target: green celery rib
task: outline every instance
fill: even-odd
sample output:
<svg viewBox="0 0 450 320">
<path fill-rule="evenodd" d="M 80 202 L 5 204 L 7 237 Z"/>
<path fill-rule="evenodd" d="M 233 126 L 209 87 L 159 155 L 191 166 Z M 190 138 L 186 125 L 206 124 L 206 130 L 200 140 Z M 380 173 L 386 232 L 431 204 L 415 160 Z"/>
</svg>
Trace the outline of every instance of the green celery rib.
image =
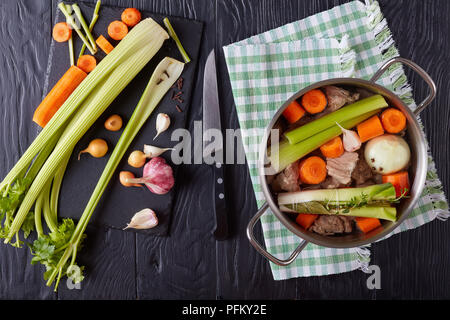
<svg viewBox="0 0 450 320">
<path fill-rule="evenodd" d="M 163 22 L 168 30 L 169 35 L 173 38 L 185 62 L 185 63 L 189 63 L 191 60 L 188 55 L 181 43 L 177 35 L 168 18 L 164 18 Z"/>
<path fill-rule="evenodd" d="M 69 52 L 70 64 L 72 66 L 75 64 L 74 57 L 73 37 L 73 36 L 74 35 L 71 35 L 68 41 Z M 72 10 L 71 6 L 67 5 L 66 8 L 69 14 L 72 14 Z M 66 21 L 67 23 L 67 20 Z"/>
<path fill-rule="evenodd" d="M 285 133 L 284 135 L 288 140 L 290 144 L 295 144 L 308 138 L 339 123 L 343 122 L 375 110 L 378 110 L 389 106 L 383 96 L 379 95 L 374 95 L 367 98 L 363 99 L 351 104 L 300 127 Z"/>
<path fill-rule="evenodd" d="M 269 157 L 271 162 L 271 166 L 274 171 L 269 174 L 275 174 L 285 169 L 289 164 L 294 162 L 311 152 L 315 150 L 328 141 L 342 134 L 341 128 L 335 124 L 327 129 L 320 132 L 296 144 L 290 144 L 286 141 L 280 142 L 278 150 L 272 147 L 269 151 L 271 153 Z M 346 129 L 350 129 L 365 120 L 378 113 L 381 109 L 378 109 L 359 116 L 357 117 L 340 123 L 340 125 Z"/>
<path fill-rule="evenodd" d="M 83 29 L 86 34 L 89 41 L 92 47 L 95 52 L 97 51 L 97 47 L 95 41 L 89 28 L 82 14 L 81 10 L 77 4 L 72 4 L 72 8 L 81 24 Z"/>
<path fill-rule="evenodd" d="M 53 232 L 57 231 L 58 227 L 57 219 L 54 219 L 54 218 L 50 210 L 49 199 L 50 193 L 50 189 L 51 185 L 49 184 L 45 186 L 41 193 L 39 197 L 42 204 L 42 210 L 45 222 L 51 231 L 52 232 Z"/>
<path fill-rule="evenodd" d="M 92 19 L 89 26 L 89 31 L 92 32 L 95 25 L 99 17 L 99 13 L 101 2 L 102 1 L 98 0 L 95 7 Z M 84 53 L 86 48 L 86 44 L 84 42 L 83 45 L 80 51 L 79 57 L 81 57 Z"/>
<path fill-rule="evenodd" d="M 44 234 L 42 223 L 42 200 L 44 199 L 39 196 L 36 202 L 34 211 L 35 227 L 38 234 L 38 237 L 42 237 Z"/>
<path fill-rule="evenodd" d="M 69 155 L 64 159 L 63 160 L 60 167 L 58 168 L 53 180 L 50 196 L 50 210 L 54 219 L 57 219 L 58 215 L 57 213 L 58 207 L 58 201 L 64 175 L 68 164 L 70 159 L 70 152 Z"/>
<path fill-rule="evenodd" d="M 110 157 L 91 197 L 70 240 L 71 245 L 68 246 L 54 271 L 50 276 L 47 283 L 48 286 L 52 284 L 56 277 L 60 278 L 62 269 L 71 255 L 72 257 L 72 265 L 75 261 L 78 246 L 89 221 L 99 201 L 119 163 L 132 141 L 162 98 L 179 77 L 183 69 L 183 64 L 171 58 L 164 58 L 156 68 L 139 102 Z M 160 82 L 160 77 L 165 69 L 170 76 L 170 78 Z"/>
</svg>

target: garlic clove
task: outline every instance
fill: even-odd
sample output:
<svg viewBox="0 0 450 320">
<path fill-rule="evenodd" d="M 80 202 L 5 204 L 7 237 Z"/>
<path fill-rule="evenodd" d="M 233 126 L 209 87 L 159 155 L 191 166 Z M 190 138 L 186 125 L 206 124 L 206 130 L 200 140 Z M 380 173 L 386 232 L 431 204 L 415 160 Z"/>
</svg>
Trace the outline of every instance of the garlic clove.
<svg viewBox="0 0 450 320">
<path fill-rule="evenodd" d="M 356 151 L 360 149 L 362 144 L 358 134 L 355 131 L 351 130 L 347 130 L 337 123 L 336 123 L 341 129 L 343 133 L 343 142 L 344 150 L 348 152 L 352 152 Z"/>
<path fill-rule="evenodd" d="M 154 211 L 148 208 L 147 208 L 138 212 L 133 216 L 131 220 L 123 230 L 130 228 L 139 229 L 149 229 L 154 227 L 158 225 L 158 219 Z"/>
<path fill-rule="evenodd" d="M 157 157 L 166 151 L 170 150 L 174 150 L 174 148 L 161 148 L 154 146 L 148 145 L 144 145 L 144 147 L 143 151 L 146 157 L 149 158 Z"/>
<path fill-rule="evenodd" d="M 159 135 L 161 133 L 167 130 L 170 125 L 170 118 L 167 114 L 163 113 L 159 113 L 157 116 L 156 123 L 156 127 L 157 133 L 153 140 L 155 140 Z"/>
</svg>

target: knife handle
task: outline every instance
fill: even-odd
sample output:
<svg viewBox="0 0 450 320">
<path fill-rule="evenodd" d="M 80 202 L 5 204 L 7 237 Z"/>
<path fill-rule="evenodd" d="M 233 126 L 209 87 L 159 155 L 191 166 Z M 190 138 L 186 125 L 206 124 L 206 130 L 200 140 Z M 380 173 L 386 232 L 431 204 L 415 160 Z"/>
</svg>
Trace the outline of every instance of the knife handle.
<svg viewBox="0 0 450 320">
<path fill-rule="evenodd" d="M 218 240 L 225 240 L 228 235 L 228 224 L 226 203 L 225 196 L 224 179 L 224 175 L 223 164 L 217 163 L 212 166 L 213 167 L 214 185 L 214 193 L 213 191 L 215 209 L 216 219 L 216 225 L 214 233 L 214 237 Z"/>
</svg>

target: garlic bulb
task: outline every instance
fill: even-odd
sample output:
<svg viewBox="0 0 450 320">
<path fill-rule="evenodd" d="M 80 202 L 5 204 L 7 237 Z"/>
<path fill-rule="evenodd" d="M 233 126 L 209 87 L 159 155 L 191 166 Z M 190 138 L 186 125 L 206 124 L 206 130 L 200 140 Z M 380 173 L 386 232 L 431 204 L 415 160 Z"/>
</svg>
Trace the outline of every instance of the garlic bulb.
<svg viewBox="0 0 450 320">
<path fill-rule="evenodd" d="M 154 227 L 158 225 L 158 219 L 154 211 L 150 209 L 146 208 L 136 213 L 132 218 L 130 222 L 123 230 L 130 228 L 139 229 L 149 229 Z"/>
<path fill-rule="evenodd" d="M 167 130 L 170 125 L 170 118 L 167 114 L 163 113 L 159 113 L 157 116 L 156 123 L 156 127 L 157 133 L 153 140 L 155 140 L 158 136 L 158 135 L 166 130 Z"/>
<path fill-rule="evenodd" d="M 340 124 L 336 123 L 341 129 L 343 133 L 343 144 L 345 151 L 349 152 L 353 152 L 358 150 L 360 149 L 362 144 L 360 139 L 358 135 L 355 131 L 345 129 Z"/>
<path fill-rule="evenodd" d="M 149 158 L 157 157 L 166 151 L 170 150 L 174 150 L 174 148 L 161 148 L 149 145 L 144 145 L 144 147 L 143 151 L 146 157 Z"/>
</svg>

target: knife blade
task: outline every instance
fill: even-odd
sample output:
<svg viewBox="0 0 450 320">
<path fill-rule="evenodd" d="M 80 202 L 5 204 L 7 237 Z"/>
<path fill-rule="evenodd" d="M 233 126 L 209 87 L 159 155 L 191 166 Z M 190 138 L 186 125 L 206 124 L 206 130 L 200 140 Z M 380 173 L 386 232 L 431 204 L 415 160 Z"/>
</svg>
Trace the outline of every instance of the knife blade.
<svg viewBox="0 0 450 320">
<path fill-rule="evenodd" d="M 218 144 L 218 141 L 210 141 L 210 137 L 206 134 L 209 130 L 214 129 L 222 134 L 220 114 L 220 108 L 218 92 L 217 75 L 215 57 L 215 53 L 213 49 L 208 56 L 205 64 L 203 88 L 203 157 L 205 159 L 213 155 L 223 156 L 223 138 Z M 227 238 L 228 234 L 228 228 L 227 213 L 225 195 L 224 180 L 223 163 L 220 161 L 211 164 L 214 180 L 213 200 L 216 222 L 214 236 L 217 240 L 223 240 Z M 214 143 L 213 148 L 205 148 Z"/>
</svg>

